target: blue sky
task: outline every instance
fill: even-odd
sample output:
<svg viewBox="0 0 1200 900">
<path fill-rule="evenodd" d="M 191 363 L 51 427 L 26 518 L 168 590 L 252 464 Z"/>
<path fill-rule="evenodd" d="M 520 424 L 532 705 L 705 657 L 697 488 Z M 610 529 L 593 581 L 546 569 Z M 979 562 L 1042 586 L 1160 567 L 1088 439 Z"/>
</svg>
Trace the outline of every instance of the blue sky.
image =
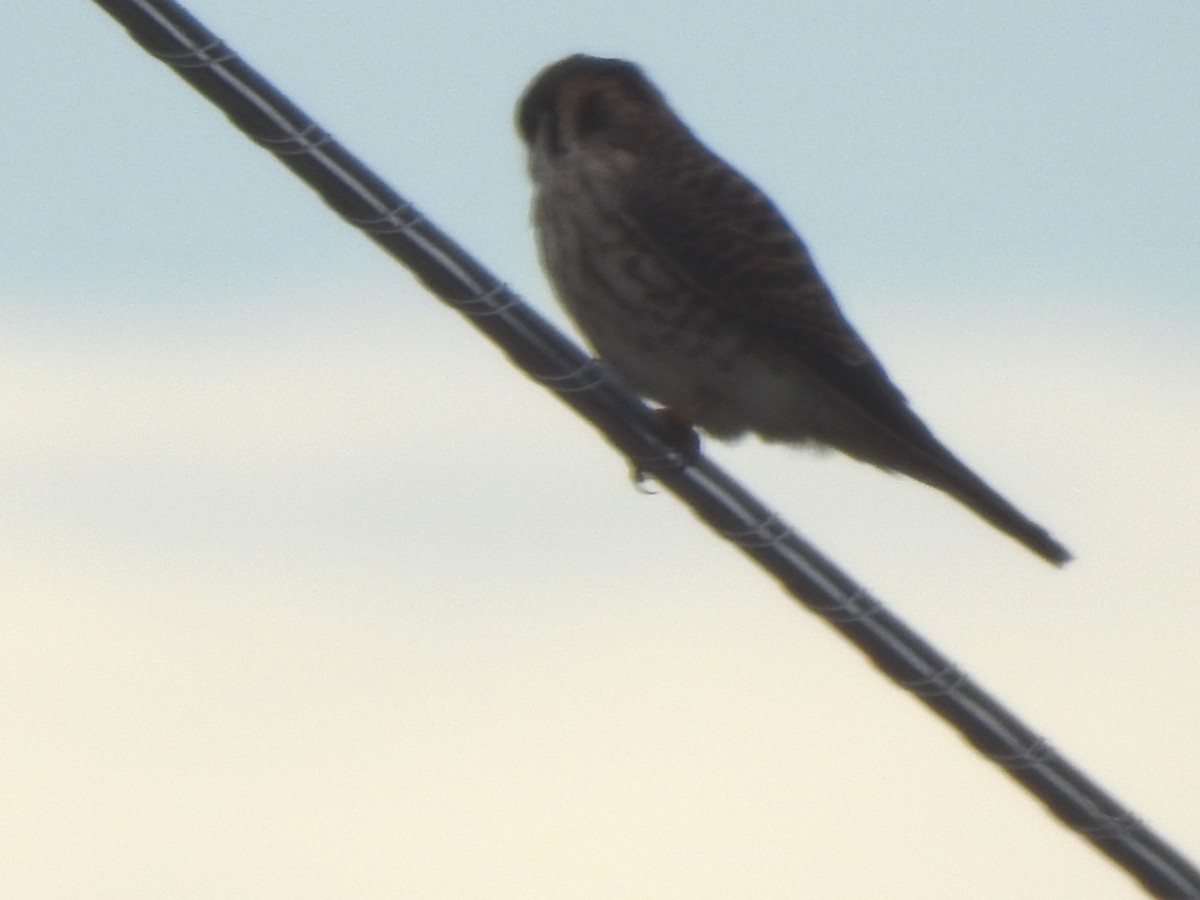
<svg viewBox="0 0 1200 900">
<path fill-rule="evenodd" d="M 12 790 L 0 813 L 13 896 L 791 897 L 1125 897 L 1133 885 L 740 558 L 724 549 L 668 497 L 636 494 L 611 450 L 495 352 L 91 4 L 21 4 L 0 36 L 7 133 L 0 184 L 0 601 L 3 605 L 0 771 Z M 1079 555 L 1057 573 L 928 489 L 838 458 L 746 444 L 710 449 L 804 532 L 1182 850 L 1200 858 L 1195 778 L 1198 605 L 1200 178 L 1193 70 L 1200 12 L 1189 4 L 1021 3 L 992 8 L 876 2 L 528 5 L 346 2 L 310 10 L 277 1 L 194 0 L 188 8 L 537 307 L 561 322 L 535 260 L 512 104 L 534 71 L 569 51 L 625 56 L 643 63 L 699 134 L 768 190 L 803 233 L 850 315 L 938 434 Z"/>
</svg>

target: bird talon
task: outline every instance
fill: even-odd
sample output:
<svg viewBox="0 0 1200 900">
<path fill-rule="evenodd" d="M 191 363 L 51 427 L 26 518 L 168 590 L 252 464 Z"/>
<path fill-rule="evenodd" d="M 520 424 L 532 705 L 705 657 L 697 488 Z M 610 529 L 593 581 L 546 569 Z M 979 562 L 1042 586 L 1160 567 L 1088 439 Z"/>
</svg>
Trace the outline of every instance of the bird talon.
<svg viewBox="0 0 1200 900">
<path fill-rule="evenodd" d="M 658 493 L 646 484 L 655 478 L 655 472 L 672 469 L 681 469 L 696 462 L 700 454 L 700 438 L 690 419 L 677 411 L 667 408 L 660 408 L 656 411 L 665 428 L 661 438 L 668 452 L 652 460 L 630 460 L 630 479 L 639 492 L 647 494 Z"/>
<path fill-rule="evenodd" d="M 630 464 L 630 475 L 631 481 L 638 492 L 648 495 L 654 495 L 658 493 L 648 482 L 652 480 L 653 476 L 636 463 L 631 461 Z"/>
<path fill-rule="evenodd" d="M 682 461 L 684 465 L 690 465 L 696 462 L 699 457 L 701 444 L 699 435 L 691 419 L 676 410 L 664 407 L 657 410 L 660 419 L 666 427 L 664 441 Z"/>
</svg>

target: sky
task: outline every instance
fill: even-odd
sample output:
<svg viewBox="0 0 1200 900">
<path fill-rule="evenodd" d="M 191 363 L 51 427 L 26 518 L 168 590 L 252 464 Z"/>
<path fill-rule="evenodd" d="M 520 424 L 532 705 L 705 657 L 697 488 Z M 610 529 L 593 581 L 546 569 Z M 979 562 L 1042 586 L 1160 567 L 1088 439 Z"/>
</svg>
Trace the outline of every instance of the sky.
<svg viewBox="0 0 1200 900">
<path fill-rule="evenodd" d="M 91 3 L 9 4 L 0 37 L 6 131 L 0 175 L 0 699 L 6 725 L 0 738 L 0 890 L 10 897 L 1117 898 L 1139 896 L 1137 886 L 668 496 L 637 493 L 612 448 L 317 199 Z M 1077 555 L 1058 572 L 932 490 L 835 456 L 746 443 L 705 447 L 817 545 L 1182 852 L 1200 860 L 1200 704 L 1199 452 L 1200 124 L 1193 93 L 1200 10 L 1195 4 L 833 2 L 489 4 L 192 0 L 187 8 L 550 319 L 566 325 L 539 270 L 527 216 L 529 188 L 511 114 L 517 95 L 541 66 L 577 50 L 638 60 L 708 144 L 760 183 L 801 230 L 844 308 L 936 433 Z"/>
</svg>

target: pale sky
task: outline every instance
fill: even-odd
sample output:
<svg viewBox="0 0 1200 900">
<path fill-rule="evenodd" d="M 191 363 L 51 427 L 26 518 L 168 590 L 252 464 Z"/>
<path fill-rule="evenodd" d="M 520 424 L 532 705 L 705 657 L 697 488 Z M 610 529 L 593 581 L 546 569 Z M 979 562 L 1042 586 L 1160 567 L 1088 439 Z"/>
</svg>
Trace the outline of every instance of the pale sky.
<svg viewBox="0 0 1200 900">
<path fill-rule="evenodd" d="M 7 897 L 502 898 L 1117 898 L 1140 896 L 1134 883 L 690 516 L 670 495 L 642 496 L 609 446 L 416 284 L 91 3 L 16 3 L 0 20 L 6 137 L 0 183 L 0 703 L 0 893 Z M 698 133 L 767 189 L 802 232 L 849 315 L 935 430 L 985 477 L 1078 554 L 1057 572 L 934 491 L 840 458 L 754 444 L 706 447 L 807 536 L 1180 850 L 1200 860 L 1200 656 L 1200 366 L 1200 119 L 1194 99 L 1200 8 L 1194 4 L 1012 3 L 988 8 L 888 2 L 482 4 L 191 0 L 189 9 L 539 309 L 563 322 L 537 265 L 527 221 L 528 185 L 510 118 L 520 89 L 541 66 L 576 50 L 641 62 Z"/>
</svg>

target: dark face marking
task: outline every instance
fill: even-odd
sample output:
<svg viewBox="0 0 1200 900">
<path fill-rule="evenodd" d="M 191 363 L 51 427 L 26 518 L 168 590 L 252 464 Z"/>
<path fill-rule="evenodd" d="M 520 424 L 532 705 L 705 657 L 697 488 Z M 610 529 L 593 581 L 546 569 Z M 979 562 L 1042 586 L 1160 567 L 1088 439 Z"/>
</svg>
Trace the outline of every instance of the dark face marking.
<svg viewBox="0 0 1200 900">
<path fill-rule="evenodd" d="M 593 91 L 584 96 L 579 103 L 575 125 L 577 135 L 581 138 L 588 138 L 605 129 L 610 125 L 612 119 L 605 98 L 597 91 Z"/>
</svg>

